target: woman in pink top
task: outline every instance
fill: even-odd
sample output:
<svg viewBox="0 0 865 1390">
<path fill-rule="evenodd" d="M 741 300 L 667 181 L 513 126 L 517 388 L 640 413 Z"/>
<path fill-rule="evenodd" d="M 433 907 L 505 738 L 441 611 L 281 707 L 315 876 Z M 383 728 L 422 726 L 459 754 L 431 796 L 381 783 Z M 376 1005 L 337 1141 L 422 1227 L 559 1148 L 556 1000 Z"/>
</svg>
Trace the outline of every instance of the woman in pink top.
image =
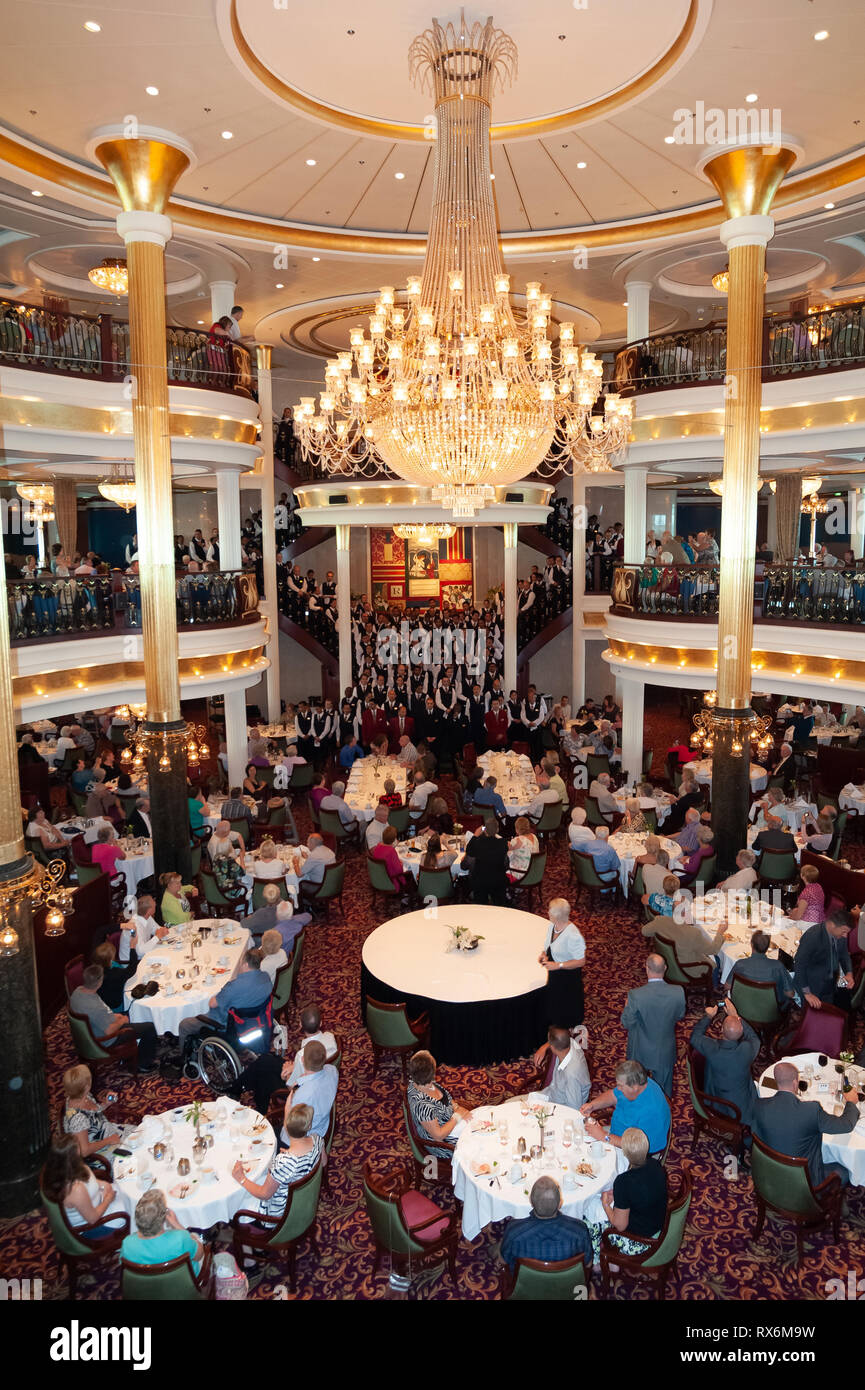
<svg viewBox="0 0 865 1390">
<path fill-rule="evenodd" d="M 316 778 L 316 785 L 309 791 L 310 798 L 317 813 L 320 809 L 321 801 L 330 794 L 327 784 L 327 779 L 326 774 L 322 773 Z"/>
<path fill-rule="evenodd" d="M 388 825 L 384 830 L 381 842 L 372 850 L 372 857 L 383 862 L 390 879 L 399 892 L 404 892 L 406 887 L 406 876 L 397 852 L 394 847 L 397 837 L 397 832 L 395 827 Z"/>
<path fill-rule="evenodd" d="M 818 882 L 819 872 L 816 866 L 807 864 L 801 868 L 800 877 L 803 884 L 803 888 L 797 900 L 796 906 L 789 914 L 791 919 L 813 924 L 823 921 L 825 913 L 825 896 L 823 888 Z"/>
<path fill-rule="evenodd" d="M 113 839 L 113 830 L 108 827 L 104 827 L 98 831 L 97 843 L 92 846 L 92 859 L 110 878 L 115 875 L 117 862 L 125 859 L 125 853 Z"/>
</svg>

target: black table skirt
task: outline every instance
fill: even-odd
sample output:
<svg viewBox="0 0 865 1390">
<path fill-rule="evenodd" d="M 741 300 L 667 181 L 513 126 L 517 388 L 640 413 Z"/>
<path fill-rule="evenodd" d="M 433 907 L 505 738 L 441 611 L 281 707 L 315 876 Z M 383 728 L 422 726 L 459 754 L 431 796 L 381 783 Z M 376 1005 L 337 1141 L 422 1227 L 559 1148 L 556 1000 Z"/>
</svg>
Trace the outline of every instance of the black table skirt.
<svg viewBox="0 0 865 1390">
<path fill-rule="evenodd" d="M 437 1062 L 449 1065 L 488 1065 L 527 1056 L 534 1052 L 546 1037 L 546 986 L 515 997 L 470 1003 L 448 1003 L 398 991 L 378 979 L 361 963 L 361 1013 L 365 1021 L 367 995 L 383 1003 L 405 1002 L 410 1019 L 428 1011 L 430 1019 L 430 1049 Z"/>
</svg>

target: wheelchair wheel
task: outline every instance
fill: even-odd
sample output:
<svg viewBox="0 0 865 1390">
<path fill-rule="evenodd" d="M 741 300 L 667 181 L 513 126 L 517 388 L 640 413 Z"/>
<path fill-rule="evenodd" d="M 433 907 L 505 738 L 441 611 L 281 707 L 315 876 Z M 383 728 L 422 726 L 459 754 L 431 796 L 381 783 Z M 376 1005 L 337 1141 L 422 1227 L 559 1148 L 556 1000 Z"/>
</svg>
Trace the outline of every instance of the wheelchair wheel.
<svg viewBox="0 0 865 1390">
<path fill-rule="evenodd" d="M 224 1093 L 238 1078 L 242 1069 L 236 1052 L 225 1040 L 217 1036 L 211 1036 L 202 1041 L 198 1049 L 197 1064 L 201 1079 L 218 1094 Z"/>
</svg>

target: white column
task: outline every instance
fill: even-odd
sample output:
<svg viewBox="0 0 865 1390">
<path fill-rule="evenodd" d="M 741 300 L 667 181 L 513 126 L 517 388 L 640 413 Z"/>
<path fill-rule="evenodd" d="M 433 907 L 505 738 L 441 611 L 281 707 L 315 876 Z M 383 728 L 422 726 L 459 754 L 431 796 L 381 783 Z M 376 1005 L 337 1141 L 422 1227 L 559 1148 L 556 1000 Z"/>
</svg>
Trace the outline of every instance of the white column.
<svg viewBox="0 0 865 1390">
<path fill-rule="evenodd" d="M 240 486 L 239 474 L 235 471 L 221 470 L 217 475 L 217 504 L 219 539 L 220 570 L 239 570 L 241 566 L 241 541 Z"/>
<path fill-rule="evenodd" d="M 627 773 L 628 785 L 641 779 L 644 744 L 644 686 L 642 682 L 622 679 L 623 700 L 622 709 L 622 771 Z"/>
<path fill-rule="evenodd" d="M 246 695 L 245 689 L 231 689 L 224 692 L 224 701 L 229 787 L 241 786 L 245 773 L 248 743 L 247 730 Z"/>
<path fill-rule="evenodd" d="M 211 321 L 215 323 L 219 318 L 231 315 L 231 311 L 235 304 L 236 282 L 232 280 L 221 280 L 208 283 L 211 295 Z"/>
<path fill-rule="evenodd" d="M 503 525 L 504 541 L 504 566 L 503 571 L 504 593 L 504 658 L 503 663 L 504 687 L 507 694 L 517 686 L 517 613 L 518 605 L 517 582 L 517 556 L 518 528 L 517 524 L 508 522 Z"/>
<path fill-rule="evenodd" d="M 634 280 L 626 281 L 627 305 L 627 343 L 633 343 L 649 336 L 649 312 L 652 281 Z"/>
<path fill-rule="evenodd" d="M 336 571 L 339 651 L 339 703 L 343 699 L 345 688 L 352 684 L 352 639 L 351 616 L 350 553 L 350 525 L 338 524 L 336 528 L 337 566 Z"/>
<path fill-rule="evenodd" d="M 647 468 L 629 468 L 625 470 L 624 557 L 625 564 L 638 564 L 644 562 L 646 551 L 647 519 Z"/>
<path fill-rule="evenodd" d="M 583 631 L 583 611 L 585 595 L 586 560 L 586 528 L 587 520 L 585 475 L 575 475 L 573 481 L 572 583 L 572 675 L 571 704 L 574 715 L 585 700 L 585 641 Z"/>
<path fill-rule="evenodd" d="M 260 601 L 260 608 L 266 619 L 270 636 L 269 652 L 270 664 L 266 678 L 268 719 L 272 722 L 280 718 L 281 706 L 276 554 L 274 515 L 275 494 L 273 443 L 273 426 L 271 362 L 272 352 L 270 345 L 256 345 L 259 408 L 261 421 L 261 444 L 263 452 L 261 480 L 262 539 L 263 582 L 266 597 Z"/>
<path fill-rule="evenodd" d="M 865 558 L 865 517 L 863 517 L 863 493 L 860 488 L 849 489 L 847 494 L 850 540 L 849 546 L 853 551 L 855 560 Z"/>
</svg>

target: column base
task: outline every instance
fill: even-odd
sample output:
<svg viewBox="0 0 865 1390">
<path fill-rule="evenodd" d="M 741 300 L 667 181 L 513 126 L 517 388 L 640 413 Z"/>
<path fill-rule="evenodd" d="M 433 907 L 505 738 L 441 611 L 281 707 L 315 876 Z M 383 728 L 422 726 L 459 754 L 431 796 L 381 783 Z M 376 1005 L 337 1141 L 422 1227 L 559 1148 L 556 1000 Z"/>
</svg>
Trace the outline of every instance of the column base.
<svg viewBox="0 0 865 1390">
<path fill-rule="evenodd" d="M 748 814 L 750 807 L 750 743 L 746 738 L 742 754 L 734 755 L 732 751 L 733 731 L 722 727 L 715 728 L 712 758 L 712 822 L 716 855 L 716 877 L 721 880 L 736 871 L 736 854 L 747 845 Z M 736 710 L 716 709 L 714 713 L 723 717 L 734 715 L 740 719 L 748 714 L 750 710 Z"/>
<path fill-rule="evenodd" d="M 17 953 L 3 959 L 0 971 L 0 1133 L 4 1138 L 0 1151 L 0 1217 L 17 1217 L 40 1206 L 39 1175 L 50 1140 L 50 1122 L 39 1006 L 37 995 L 32 911 L 29 897 L 15 900 L 14 925 L 19 937 Z M 28 859 L 0 869 L 0 902 L 16 879 L 21 880 L 20 865 L 28 866 Z"/>
</svg>

